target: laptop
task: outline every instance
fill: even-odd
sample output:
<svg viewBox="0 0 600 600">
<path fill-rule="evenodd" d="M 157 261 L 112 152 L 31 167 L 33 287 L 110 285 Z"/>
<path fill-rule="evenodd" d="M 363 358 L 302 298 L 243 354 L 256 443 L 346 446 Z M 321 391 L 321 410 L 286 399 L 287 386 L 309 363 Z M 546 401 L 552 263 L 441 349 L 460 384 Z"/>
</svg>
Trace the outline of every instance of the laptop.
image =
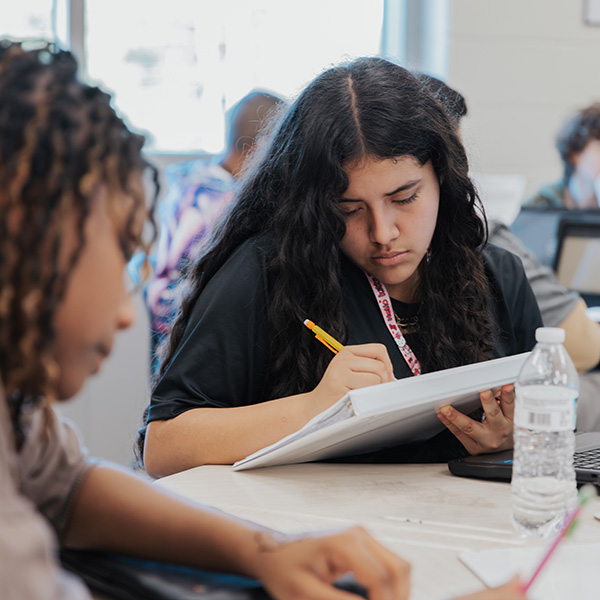
<svg viewBox="0 0 600 600">
<path fill-rule="evenodd" d="M 551 267 L 556 253 L 558 225 L 561 219 L 570 212 L 566 209 L 544 209 L 523 207 L 511 225 L 510 229 L 521 242 L 526 247 L 533 253 L 539 263 L 547 267 Z"/>
<path fill-rule="evenodd" d="M 558 243 L 553 266 L 557 276 L 558 281 L 568 289 L 576 291 L 581 295 L 589 306 L 600 306 L 600 220 L 592 219 L 587 220 L 573 219 L 569 216 L 561 219 L 558 229 Z"/>
<path fill-rule="evenodd" d="M 448 464 L 450 472 L 458 476 L 505 481 L 510 481 L 512 474 L 512 450 L 502 452 L 472 456 L 451 460 Z M 576 434 L 576 445 L 574 462 L 577 484 L 590 483 L 600 487 L 600 432 L 586 432 Z"/>
<path fill-rule="evenodd" d="M 511 225 L 510 229 L 521 242 L 530 250 L 541 264 L 548 267 L 553 267 L 556 261 L 560 225 L 563 220 L 600 223 L 600 209 L 574 210 L 550 208 L 539 208 L 523 207 Z"/>
</svg>

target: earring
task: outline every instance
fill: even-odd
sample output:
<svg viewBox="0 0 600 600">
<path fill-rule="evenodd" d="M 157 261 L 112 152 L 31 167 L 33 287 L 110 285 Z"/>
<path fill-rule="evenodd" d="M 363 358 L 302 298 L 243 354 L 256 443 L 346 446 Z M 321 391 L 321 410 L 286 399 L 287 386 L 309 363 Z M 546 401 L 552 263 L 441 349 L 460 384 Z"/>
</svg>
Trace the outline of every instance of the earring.
<svg viewBox="0 0 600 600">
<path fill-rule="evenodd" d="M 428 264 L 430 264 L 431 260 L 432 253 L 431 246 L 430 246 L 427 251 L 425 256 L 427 265 Z"/>
</svg>

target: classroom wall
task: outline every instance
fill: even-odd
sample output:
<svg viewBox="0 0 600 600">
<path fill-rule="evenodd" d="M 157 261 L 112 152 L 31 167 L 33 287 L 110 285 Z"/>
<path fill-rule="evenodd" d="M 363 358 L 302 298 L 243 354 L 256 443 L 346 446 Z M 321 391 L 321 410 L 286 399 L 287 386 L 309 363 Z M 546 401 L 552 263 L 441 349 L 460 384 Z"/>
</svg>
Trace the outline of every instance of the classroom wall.
<svg viewBox="0 0 600 600">
<path fill-rule="evenodd" d="M 498 174 L 524 174 L 527 178 L 526 197 L 534 193 L 542 184 L 558 180 L 561 174 L 561 163 L 554 146 L 554 136 L 559 126 L 574 110 L 600 99 L 600 27 L 584 24 L 584 0 L 450 0 L 449 62 L 448 82 L 466 96 L 470 112 L 463 124 L 463 134 L 474 171 Z"/>
</svg>

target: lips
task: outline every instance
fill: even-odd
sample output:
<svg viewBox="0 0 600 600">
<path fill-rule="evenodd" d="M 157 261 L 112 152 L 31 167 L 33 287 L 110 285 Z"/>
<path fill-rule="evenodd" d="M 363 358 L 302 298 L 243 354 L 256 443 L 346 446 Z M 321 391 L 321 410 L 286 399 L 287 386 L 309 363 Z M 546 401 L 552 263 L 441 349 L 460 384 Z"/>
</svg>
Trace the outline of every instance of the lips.
<svg viewBox="0 0 600 600">
<path fill-rule="evenodd" d="M 110 345 L 106 344 L 100 344 L 96 346 L 95 345 L 94 350 L 95 358 L 92 358 L 92 363 L 90 369 L 91 374 L 97 374 L 105 360 L 110 354 L 112 349 Z"/>
<path fill-rule="evenodd" d="M 405 260 L 409 253 L 408 251 L 401 251 L 399 252 L 379 253 L 370 259 L 381 266 L 394 266 L 401 263 Z"/>
<path fill-rule="evenodd" d="M 106 358 L 110 355 L 112 348 L 112 344 L 106 343 L 101 343 L 96 345 L 94 349 L 98 356 L 99 355 L 103 360 Z"/>
</svg>

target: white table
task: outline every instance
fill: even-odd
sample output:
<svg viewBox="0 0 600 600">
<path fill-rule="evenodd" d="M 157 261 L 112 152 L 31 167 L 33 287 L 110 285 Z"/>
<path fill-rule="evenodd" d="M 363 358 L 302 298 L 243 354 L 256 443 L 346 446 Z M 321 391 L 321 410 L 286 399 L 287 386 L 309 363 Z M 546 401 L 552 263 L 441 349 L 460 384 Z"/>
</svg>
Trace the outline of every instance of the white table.
<svg viewBox="0 0 600 600">
<path fill-rule="evenodd" d="M 546 540 L 524 540 L 513 530 L 509 515 L 509 484 L 461 478 L 451 475 L 445 464 L 423 465 L 358 465 L 313 463 L 237 472 L 226 466 L 203 466 L 159 480 L 157 484 L 194 500 L 217 507 L 238 516 L 287 532 L 322 529 L 359 523 L 366 527 L 378 540 L 412 563 L 413 600 L 436 600 L 483 588 L 481 582 L 457 557 L 463 550 L 486 550 L 492 548 L 516 548 L 532 545 L 548 545 Z M 600 511 L 600 500 L 594 499 L 583 516 L 577 532 L 577 542 L 600 542 L 600 522 L 593 519 L 593 513 Z"/>
</svg>

